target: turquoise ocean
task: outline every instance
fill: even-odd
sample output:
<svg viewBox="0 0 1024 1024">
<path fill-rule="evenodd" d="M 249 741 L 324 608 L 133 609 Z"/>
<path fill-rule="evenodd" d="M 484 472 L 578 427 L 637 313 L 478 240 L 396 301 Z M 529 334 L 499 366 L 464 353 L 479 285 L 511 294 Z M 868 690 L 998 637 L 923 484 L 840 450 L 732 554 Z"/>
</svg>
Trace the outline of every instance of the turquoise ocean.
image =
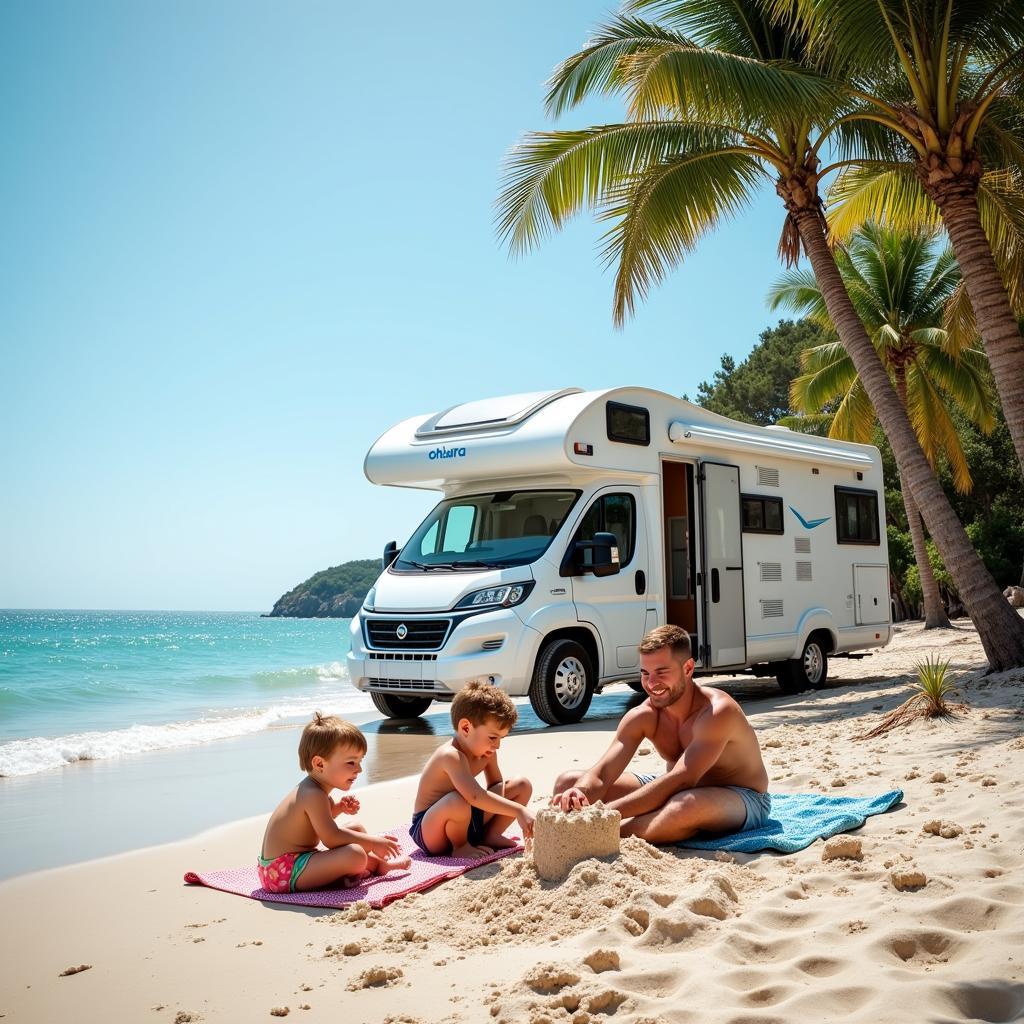
<svg viewBox="0 0 1024 1024">
<path fill-rule="evenodd" d="M 349 632 L 348 619 L 270 619 L 251 613 L 59 611 L 0 611 L 0 776 L 12 777 L 54 771 L 77 761 L 96 761 L 195 745 L 259 732 L 275 725 L 306 718 L 315 709 L 348 715 L 373 710 L 369 698 L 352 687 L 345 666 Z"/>
</svg>

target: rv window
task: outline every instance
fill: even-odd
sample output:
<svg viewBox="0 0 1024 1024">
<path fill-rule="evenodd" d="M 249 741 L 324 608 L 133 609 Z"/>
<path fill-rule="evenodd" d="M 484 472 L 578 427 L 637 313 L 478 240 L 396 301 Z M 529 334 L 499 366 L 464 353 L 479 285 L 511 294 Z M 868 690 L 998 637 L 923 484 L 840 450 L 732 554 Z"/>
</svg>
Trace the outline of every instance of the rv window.
<svg viewBox="0 0 1024 1024">
<path fill-rule="evenodd" d="M 604 495 L 595 500 L 586 513 L 573 540 L 573 544 L 578 541 L 591 541 L 596 532 L 611 532 L 618 542 L 620 567 L 625 567 L 631 560 L 635 546 L 636 528 L 636 516 L 635 499 L 631 494 L 621 493 Z M 592 563 L 592 551 L 588 549 L 582 552 L 582 559 L 579 565 L 585 569 Z"/>
<path fill-rule="evenodd" d="M 876 545 L 880 544 L 879 529 L 878 500 L 877 492 L 860 489 L 835 487 L 836 505 L 837 539 L 839 543 L 867 544 Z"/>
<path fill-rule="evenodd" d="M 607 435 L 610 440 L 622 443 L 646 446 L 650 445 L 650 418 L 648 409 L 613 402 L 606 402 Z"/>
<path fill-rule="evenodd" d="M 755 533 L 784 534 L 784 525 L 782 499 L 769 496 L 742 495 L 742 532 Z"/>
<path fill-rule="evenodd" d="M 445 516 L 444 529 L 444 539 L 441 551 L 460 553 L 464 552 L 472 539 L 473 527 L 476 516 L 476 505 L 456 505 L 449 508 Z"/>
</svg>

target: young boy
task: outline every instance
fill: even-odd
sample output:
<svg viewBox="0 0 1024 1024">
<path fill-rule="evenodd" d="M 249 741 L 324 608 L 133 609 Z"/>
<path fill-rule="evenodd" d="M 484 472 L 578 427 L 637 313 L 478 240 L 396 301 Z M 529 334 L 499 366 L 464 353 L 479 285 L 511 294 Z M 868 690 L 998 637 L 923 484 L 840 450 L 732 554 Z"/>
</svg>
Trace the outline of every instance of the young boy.
<svg viewBox="0 0 1024 1024">
<path fill-rule="evenodd" d="M 411 858 L 402 856 L 397 842 L 393 836 L 369 835 L 357 821 L 340 828 L 333 820 L 340 814 L 358 813 L 360 802 L 352 795 L 331 800 L 332 789 L 348 791 L 361 772 L 361 763 L 368 747 L 364 735 L 353 725 L 333 716 L 322 716 L 318 711 L 303 731 L 299 745 L 299 763 L 307 775 L 273 812 L 267 826 L 259 859 L 259 878 L 264 888 L 277 893 L 318 889 L 338 881 L 352 887 L 369 874 L 385 874 L 392 870 L 409 868 Z M 318 841 L 328 849 L 318 851 Z"/>
<path fill-rule="evenodd" d="M 497 763 L 497 750 L 517 720 L 516 708 L 507 694 L 495 687 L 480 683 L 471 683 L 457 694 L 451 705 L 451 718 L 455 733 L 452 741 L 436 750 L 425 767 L 419 784 L 410 832 L 414 841 L 427 854 L 479 858 L 499 849 L 516 845 L 514 841 L 502 835 L 514 820 L 518 821 L 525 837 L 532 835 L 534 815 L 526 806 L 533 788 L 525 777 L 504 781 Z M 485 777 L 483 786 L 475 779 L 482 771 Z"/>
</svg>

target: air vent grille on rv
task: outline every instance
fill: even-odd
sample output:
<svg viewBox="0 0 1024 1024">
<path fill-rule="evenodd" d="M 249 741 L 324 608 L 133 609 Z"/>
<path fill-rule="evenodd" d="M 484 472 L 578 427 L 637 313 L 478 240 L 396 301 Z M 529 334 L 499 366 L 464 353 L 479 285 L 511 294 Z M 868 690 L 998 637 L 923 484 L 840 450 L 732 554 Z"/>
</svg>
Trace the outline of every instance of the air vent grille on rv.
<svg viewBox="0 0 1024 1024">
<path fill-rule="evenodd" d="M 783 616 L 783 599 L 762 599 L 760 602 L 761 606 L 762 618 L 766 619 Z"/>
<path fill-rule="evenodd" d="M 775 468 L 769 468 L 757 466 L 757 482 L 759 486 L 766 486 L 779 487 L 779 470 Z"/>
<path fill-rule="evenodd" d="M 811 551 L 811 541 L 809 537 L 796 537 L 794 540 L 794 545 L 795 553 L 804 553 L 809 554 Z"/>
<path fill-rule="evenodd" d="M 797 561 L 795 564 L 795 577 L 797 581 L 804 581 L 808 582 L 812 581 L 812 563 L 808 561 Z"/>
<path fill-rule="evenodd" d="M 760 569 L 760 580 L 763 582 L 779 582 L 782 578 L 782 568 L 781 563 L 765 562 L 759 563 Z"/>
</svg>

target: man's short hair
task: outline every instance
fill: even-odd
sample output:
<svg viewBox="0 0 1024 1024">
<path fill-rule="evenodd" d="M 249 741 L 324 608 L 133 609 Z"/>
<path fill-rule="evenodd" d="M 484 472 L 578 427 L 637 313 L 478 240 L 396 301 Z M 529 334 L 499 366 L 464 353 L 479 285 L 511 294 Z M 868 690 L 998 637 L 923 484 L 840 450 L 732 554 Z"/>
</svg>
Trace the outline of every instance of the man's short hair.
<svg viewBox="0 0 1024 1024">
<path fill-rule="evenodd" d="M 367 743 L 364 736 L 356 726 L 335 716 L 324 716 L 319 712 L 315 712 L 312 721 L 305 726 L 301 736 L 298 750 L 300 767 L 307 772 L 312 771 L 312 759 L 317 756 L 328 757 L 339 746 L 348 747 L 365 754 L 367 750 Z"/>
<path fill-rule="evenodd" d="M 451 718 L 453 727 L 457 728 L 460 720 L 467 719 L 472 725 L 477 726 L 484 724 L 488 718 L 495 718 L 501 726 L 510 729 L 515 725 L 518 715 L 516 707 L 506 692 L 494 686 L 476 681 L 470 683 L 457 693 L 451 704 Z"/>
<path fill-rule="evenodd" d="M 674 656 L 682 661 L 686 661 L 691 655 L 691 647 L 689 633 L 677 625 L 664 625 L 651 630 L 644 636 L 639 646 L 639 653 L 644 654 L 653 653 L 666 647 L 670 647 Z"/>
</svg>

